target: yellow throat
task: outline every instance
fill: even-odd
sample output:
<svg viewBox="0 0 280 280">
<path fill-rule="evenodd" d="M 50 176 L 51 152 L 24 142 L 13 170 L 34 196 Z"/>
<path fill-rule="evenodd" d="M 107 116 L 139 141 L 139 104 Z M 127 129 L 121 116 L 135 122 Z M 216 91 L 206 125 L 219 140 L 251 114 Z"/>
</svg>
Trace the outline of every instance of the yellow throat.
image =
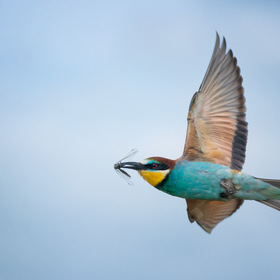
<svg viewBox="0 0 280 280">
<path fill-rule="evenodd" d="M 157 185 L 164 180 L 164 179 L 169 172 L 171 170 L 158 170 L 154 171 L 148 170 L 140 170 L 139 173 L 143 178 L 145 180 L 150 184 L 153 186 L 155 186 Z"/>
</svg>

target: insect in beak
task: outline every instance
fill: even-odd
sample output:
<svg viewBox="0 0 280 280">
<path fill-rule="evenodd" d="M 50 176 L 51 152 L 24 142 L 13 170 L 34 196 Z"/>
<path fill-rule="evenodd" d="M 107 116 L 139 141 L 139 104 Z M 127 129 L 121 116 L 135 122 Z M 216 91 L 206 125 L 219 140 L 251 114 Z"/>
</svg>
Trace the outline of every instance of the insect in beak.
<svg viewBox="0 0 280 280">
<path fill-rule="evenodd" d="M 128 168 L 130 167 L 126 166 L 125 167 L 126 163 L 121 162 L 127 159 L 132 157 L 138 152 L 137 149 L 132 149 L 127 155 L 116 163 L 114 164 L 114 168 L 119 175 L 130 185 L 133 185 L 133 183 L 131 179 L 131 176 L 125 171 L 121 168 Z"/>
</svg>

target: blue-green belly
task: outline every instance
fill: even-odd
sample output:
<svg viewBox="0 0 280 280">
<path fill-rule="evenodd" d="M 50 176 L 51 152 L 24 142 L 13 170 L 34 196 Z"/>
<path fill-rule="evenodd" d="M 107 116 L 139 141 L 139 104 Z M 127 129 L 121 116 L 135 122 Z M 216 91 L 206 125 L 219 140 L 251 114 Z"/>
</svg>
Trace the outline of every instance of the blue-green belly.
<svg viewBox="0 0 280 280">
<path fill-rule="evenodd" d="M 168 178 L 164 184 L 158 187 L 159 189 L 171 195 L 191 199 L 221 200 L 225 201 L 231 198 L 260 200 L 265 200 L 271 198 L 276 199 L 280 199 L 280 190 L 272 185 L 263 182 L 251 176 L 231 169 L 225 166 L 206 162 L 196 162 L 178 161 L 173 169 L 170 173 Z M 220 184 L 223 179 L 231 179 L 231 180 L 235 187 L 235 192 L 226 198 L 223 194 L 227 192 Z"/>
</svg>

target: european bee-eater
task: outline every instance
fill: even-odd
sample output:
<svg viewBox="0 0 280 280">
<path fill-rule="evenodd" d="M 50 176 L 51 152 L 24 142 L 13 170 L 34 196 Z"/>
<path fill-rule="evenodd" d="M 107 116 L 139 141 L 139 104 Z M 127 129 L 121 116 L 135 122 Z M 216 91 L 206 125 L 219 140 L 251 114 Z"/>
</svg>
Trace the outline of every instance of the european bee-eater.
<svg viewBox="0 0 280 280">
<path fill-rule="evenodd" d="M 188 118 L 188 127 L 183 155 L 176 160 L 159 157 L 151 157 L 140 162 L 125 162 L 119 161 L 114 168 L 129 176 L 122 168 L 135 169 L 150 184 L 156 188 L 168 194 L 186 199 L 187 205 L 187 211 L 190 222 L 196 221 L 209 234 L 217 224 L 232 214 L 240 207 L 244 200 L 257 200 L 280 211 L 280 180 L 259 179 L 241 172 L 244 163 L 248 132 L 245 112 L 246 112 L 244 93 L 240 69 L 237 65 L 237 61 L 231 50 L 226 53 L 226 42 L 224 38 L 220 47 L 219 35 L 217 34 L 214 50 L 208 68 L 198 91 L 193 96 L 189 107 Z"/>
</svg>

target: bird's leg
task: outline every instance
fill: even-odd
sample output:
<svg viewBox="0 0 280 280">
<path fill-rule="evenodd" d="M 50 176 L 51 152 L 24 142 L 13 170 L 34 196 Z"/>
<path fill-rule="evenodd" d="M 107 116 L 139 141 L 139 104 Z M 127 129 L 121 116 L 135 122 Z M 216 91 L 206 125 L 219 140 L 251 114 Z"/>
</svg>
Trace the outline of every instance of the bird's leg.
<svg viewBox="0 0 280 280">
<path fill-rule="evenodd" d="M 232 179 L 222 179 L 220 183 L 220 185 L 224 188 L 226 192 L 223 192 L 219 195 L 223 198 L 230 198 L 230 196 L 236 192 L 236 189 L 234 183 L 233 184 Z"/>
</svg>

